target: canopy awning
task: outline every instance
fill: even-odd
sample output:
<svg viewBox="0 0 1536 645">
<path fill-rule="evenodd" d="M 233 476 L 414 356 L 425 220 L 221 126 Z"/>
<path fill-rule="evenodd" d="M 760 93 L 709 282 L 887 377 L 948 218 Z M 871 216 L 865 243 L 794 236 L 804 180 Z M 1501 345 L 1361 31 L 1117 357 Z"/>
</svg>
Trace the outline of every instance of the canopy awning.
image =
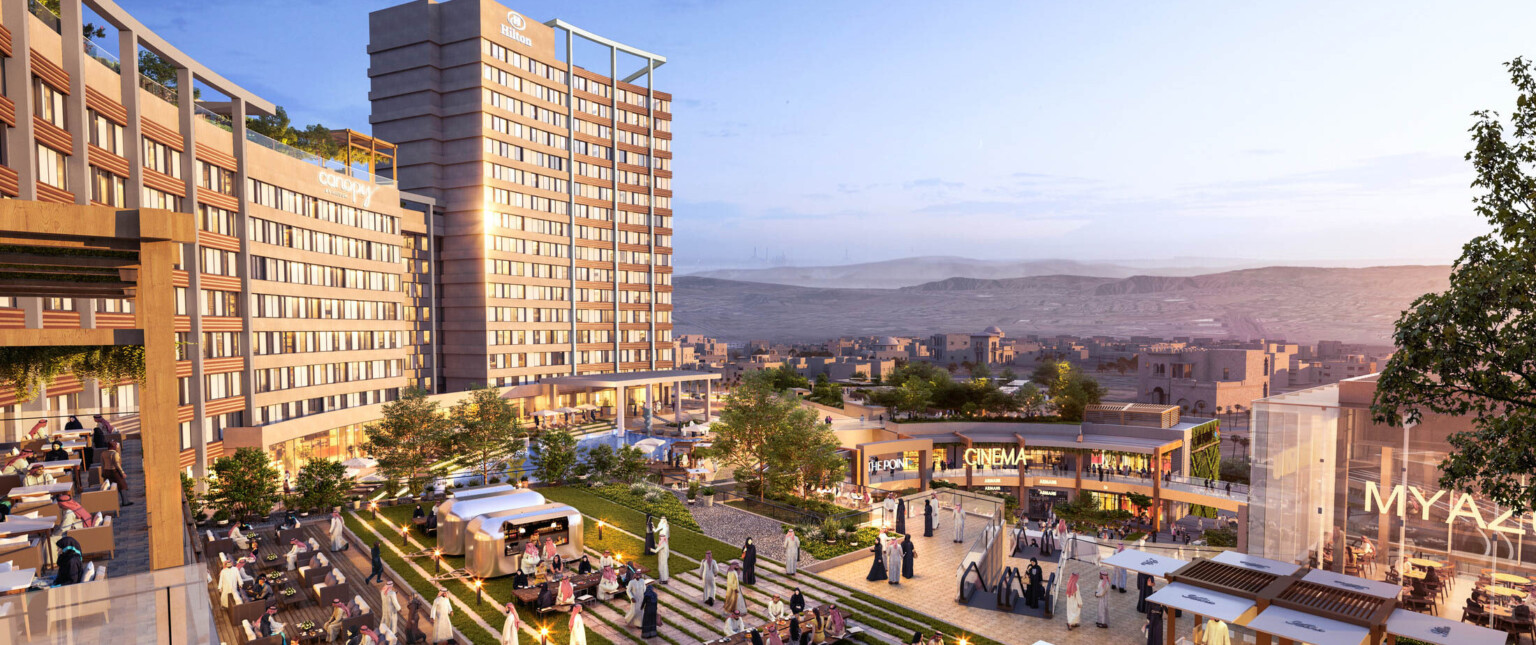
<svg viewBox="0 0 1536 645">
<path fill-rule="evenodd" d="M 1229 550 L 1220 553 L 1211 559 L 1212 561 L 1279 576 L 1288 576 L 1302 568 L 1298 565 L 1245 554 Z"/>
<path fill-rule="evenodd" d="M 379 463 L 372 458 L 362 457 L 355 457 L 342 462 L 342 465 L 348 468 L 353 468 L 360 469 L 376 467 Z"/>
<path fill-rule="evenodd" d="M 1471 624 L 1397 608 L 1389 617 L 1386 624 L 1387 634 L 1410 638 L 1437 645 L 1500 645 L 1506 642 L 1507 635 L 1503 632 Z"/>
<path fill-rule="evenodd" d="M 565 414 L 569 414 L 581 412 L 578 409 L 569 407 L 562 407 L 557 409 L 558 412 Z"/>
<path fill-rule="evenodd" d="M 576 406 L 576 409 L 589 411 L 601 409 L 599 407 L 590 403 L 586 403 Z"/>
<path fill-rule="evenodd" d="M 665 445 L 666 441 L 656 438 L 646 438 L 631 445 L 635 448 L 647 454 L 651 454 L 661 447 Z"/>
<path fill-rule="evenodd" d="M 1144 573 L 1158 577 L 1165 577 L 1169 573 L 1185 565 L 1187 561 L 1134 549 L 1126 549 L 1102 560 L 1101 565 L 1119 567 L 1140 573 Z"/>
<path fill-rule="evenodd" d="M 1370 634 L 1370 628 L 1309 614 L 1295 610 L 1277 606 L 1269 606 L 1245 626 L 1250 630 L 1267 633 L 1278 637 L 1312 645 L 1361 645 Z"/>
<path fill-rule="evenodd" d="M 533 413 L 534 416 L 549 417 L 555 416 L 559 416 L 561 413 L 555 410 L 544 409 Z"/>
<path fill-rule="evenodd" d="M 1209 590 L 1173 581 L 1148 597 L 1150 602 L 1231 623 L 1235 623 L 1257 605 L 1253 600 Z"/>
<path fill-rule="evenodd" d="M 1302 580 L 1349 591 L 1361 593 L 1380 598 L 1391 599 L 1398 598 L 1403 588 L 1399 585 L 1371 580 L 1318 569 L 1309 569 Z"/>
</svg>

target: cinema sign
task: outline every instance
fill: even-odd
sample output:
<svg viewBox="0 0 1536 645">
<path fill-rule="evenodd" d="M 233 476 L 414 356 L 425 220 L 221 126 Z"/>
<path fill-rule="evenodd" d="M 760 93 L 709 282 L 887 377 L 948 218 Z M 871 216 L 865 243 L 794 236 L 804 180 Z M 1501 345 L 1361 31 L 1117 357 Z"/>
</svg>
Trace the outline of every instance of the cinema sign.
<svg viewBox="0 0 1536 645">
<path fill-rule="evenodd" d="M 1002 448 L 983 449 L 969 448 L 963 454 L 963 462 L 973 467 L 1016 467 L 1025 460 L 1025 454 L 1023 450 L 1012 448 Z"/>
<path fill-rule="evenodd" d="M 1381 516 L 1393 511 L 1401 519 L 1406 519 L 1408 498 L 1410 494 L 1419 506 L 1420 519 L 1428 522 L 1431 507 L 1443 497 L 1453 501 L 1444 523 L 1451 524 L 1458 518 L 1465 518 L 1475 522 L 1479 529 L 1519 535 L 1527 532 L 1520 525 L 1518 519 L 1511 522 L 1513 510 L 1504 510 L 1488 519 L 1476 500 L 1471 494 L 1450 492 L 1443 490 L 1434 491 L 1432 495 L 1427 495 L 1417 487 L 1399 484 L 1392 487 L 1384 499 L 1380 486 L 1374 481 L 1365 483 L 1365 512 L 1375 509 Z"/>
</svg>

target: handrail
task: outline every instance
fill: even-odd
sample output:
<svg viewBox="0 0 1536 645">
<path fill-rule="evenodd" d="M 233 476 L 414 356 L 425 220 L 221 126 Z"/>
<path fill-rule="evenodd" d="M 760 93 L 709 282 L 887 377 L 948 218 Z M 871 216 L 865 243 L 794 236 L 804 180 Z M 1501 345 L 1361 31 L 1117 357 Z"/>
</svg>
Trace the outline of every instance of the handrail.
<svg viewBox="0 0 1536 645">
<path fill-rule="evenodd" d="M 976 562 L 971 562 L 962 573 L 959 580 L 959 597 L 958 602 L 964 604 L 968 602 L 969 598 L 965 593 L 966 582 L 971 573 L 974 571 L 978 580 L 976 584 L 982 591 L 987 592 L 991 591 L 987 586 L 984 576 L 982 575 Z"/>
<path fill-rule="evenodd" d="M 1007 567 L 1004 570 L 996 590 L 997 606 L 1012 611 L 1014 604 L 1014 588 L 1012 583 L 1021 581 L 1022 577 L 1017 567 Z"/>
</svg>

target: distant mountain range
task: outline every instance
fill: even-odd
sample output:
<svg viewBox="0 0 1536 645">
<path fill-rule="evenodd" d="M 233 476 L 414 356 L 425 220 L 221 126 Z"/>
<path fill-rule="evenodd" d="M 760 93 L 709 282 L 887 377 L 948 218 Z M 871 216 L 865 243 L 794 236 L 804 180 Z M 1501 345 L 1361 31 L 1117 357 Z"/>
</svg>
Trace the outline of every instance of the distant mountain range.
<svg viewBox="0 0 1536 645">
<path fill-rule="evenodd" d="M 702 333 L 733 341 L 756 339 L 814 341 L 848 335 L 923 335 L 942 332 L 969 334 L 995 324 L 1011 335 L 1038 334 L 1285 339 L 1296 343 L 1323 340 L 1388 344 L 1396 318 L 1421 294 L 1446 289 L 1450 266 L 1407 265 L 1358 268 L 1266 267 L 1190 275 L 1136 275 L 1118 276 L 1070 274 L 996 277 L 954 276 L 891 288 L 830 288 L 692 276 L 675 277 L 675 322 L 678 333 Z M 797 270 L 808 281 L 835 281 L 828 269 L 850 269 L 849 275 L 874 282 L 873 265 L 761 270 L 752 277 L 787 279 Z M 933 257 L 934 266 L 975 268 L 986 263 Z M 884 282 L 896 284 L 912 279 L 887 276 Z M 917 264 L 907 260 L 894 262 L 906 270 Z M 1103 273 L 1109 265 L 1096 266 Z"/>
<path fill-rule="evenodd" d="M 823 266 L 717 269 L 686 274 L 697 277 L 809 287 L 886 289 L 913 286 L 949 278 L 1002 279 L 1060 275 L 1107 278 L 1127 278 L 1135 276 L 1194 276 L 1241 269 L 1262 267 L 1272 263 L 1224 259 L 1194 258 L 1176 258 L 1168 260 L 1130 260 L 1115 262 L 1090 262 L 1063 259 L 985 260 L 946 256 L 925 256 L 856 264 Z M 1348 263 L 1352 266 L 1364 266 L 1358 263 Z"/>
</svg>

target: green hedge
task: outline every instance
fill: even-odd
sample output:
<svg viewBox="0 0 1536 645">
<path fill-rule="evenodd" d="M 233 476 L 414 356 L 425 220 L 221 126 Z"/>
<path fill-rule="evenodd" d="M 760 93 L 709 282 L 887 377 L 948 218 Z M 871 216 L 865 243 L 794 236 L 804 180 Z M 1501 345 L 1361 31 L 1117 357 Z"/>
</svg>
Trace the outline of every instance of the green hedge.
<svg viewBox="0 0 1536 645">
<path fill-rule="evenodd" d="M 660 517 L 667 517 L 672 527 L 683 528 L 694 531 L 702 531 L 685 504 L 669 491 L 662 492 L 655 502 L 647 502 L 642 495 L 635 495 L 628 484 L 609 484 L 602 486 L 591 487 L 586 490 L 595 495 L 634 509 Z M 644 535 L 643 525 L 638 534 Z M 655 490 L 653 487 L 646 490 Z"/>
<path fill-rule="evenodd" d="M 827 560 L 837 556 L 856 551 L 868 549 L 873 546 L 879 534 L 878 528 L 866 526 L 858 529 L 852 536 L 851 541 L 847 534 L 840 536 L 838 542 L 834 544 L 828 544 L 824 540 L 811 540 L 802 535 L 801 547 L 806 553 L 819 560 Z"/>
</svg>

